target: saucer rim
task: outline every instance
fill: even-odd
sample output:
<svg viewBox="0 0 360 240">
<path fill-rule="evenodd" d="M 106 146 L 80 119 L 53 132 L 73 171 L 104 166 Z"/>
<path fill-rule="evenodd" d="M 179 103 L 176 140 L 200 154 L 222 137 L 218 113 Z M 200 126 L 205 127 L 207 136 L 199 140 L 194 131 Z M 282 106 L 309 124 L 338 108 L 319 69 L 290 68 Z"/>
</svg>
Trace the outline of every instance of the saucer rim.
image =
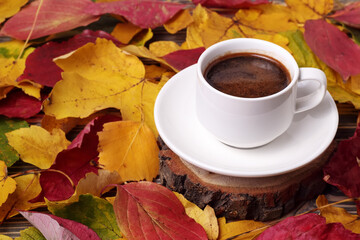
<svg viewBox="0 0 360 240">
<path fill-rule="evenodd" d="M 283 170 L 274 171 L 274 169 L 267 171 L 261 170 L 263 171 L 257 172 L 253 171 L 249 172 L 239 171 L 232 171 L 229 169 L 219 168 L 210 164 L 207 164 L 202 161 L 196 159 L 196 157 L 191 156 L 175 146 L 171 140 L 170 141 L 159 122 L 161 122 L 157 113 L 163 97 L 166 93 L 168 88 L 170 88 L 175 84 L 177 79 L 181 78 L 182 74 L 186 74 L 185 72 L 195 71 L 197 63 L 193 65 L 188 67 L 179 72 L 170 79 L 168 81 L 163 87 L 160 91 L 156 100 L 154 108 L 154 118 L 156 126 L 158 129 L 159 135 L 168 147 L 183 160 L 207 171 L 227 176 L 240 177 L 249 177 L 253 178 L 260 177 L 267 177 L 279 175 L 291 172 L 308 164 L 315 160 L 319 156 L 327 149 L 333 140 L 336 134 L 338 128 L 339 118 L 338 111 L 334 100 L 327 90 L 323 101 L 328 101 L 334 116 L 332 116 L 334 123 L 331 134 L 330 132 L 328 138 L 324 140 L 319 146 L 318 150 L 310 154 L 307 161 L 302 161 L 301 164 L 296 165 L 292 168 L 288 168 Z M 257 147 L 261 149 L 263 147 Z"/>
</svg>

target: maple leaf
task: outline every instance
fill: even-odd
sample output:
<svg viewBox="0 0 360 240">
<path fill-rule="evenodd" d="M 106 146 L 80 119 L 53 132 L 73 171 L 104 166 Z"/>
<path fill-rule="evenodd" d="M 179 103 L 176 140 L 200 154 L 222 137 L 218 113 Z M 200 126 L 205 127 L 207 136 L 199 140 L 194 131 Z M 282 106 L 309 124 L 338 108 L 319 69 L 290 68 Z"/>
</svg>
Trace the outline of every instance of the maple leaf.
<svg viewBox="0 0 360 240">
<path fill-rule="evenodd" d="M 23 5 L 24 5 L 29 1 L 27 0 L 20 0 L 14 1 L 0 0 L 0 23 L 4 21 L 5 19 L 10 17 L 17 13 Z"/>
<path fill-rule="evenodd" d="M 335 19 L 335 20 L 343 23 L 356 28 L 360 28 L 360 2 L 353 2 L 345 7 L 344 9 L 337 11 L 333 14 L 328 16 L 330 18 Z"/>
<path fill-rule="evenodd" d="M 93 22 L 97 21 L 100 17 L 85 12 L 84 9 L 90 5 L 95 4 L 90 0 L 79 0 L 75 1 L 69 0 L 58 1 L 56 0 L 47 0 L 42 3 L 37 19 L 35 27 L 31 35 L 31 39 L 39 38 L 44 36 L 69 30 L 81 26 L 85 26 Z M 5 23 L 0 32 L 1 34 L 12 37 L 17 39 L 24 40 L 28 37 L 33 26 L 33 22 L 41 1 L 37 0 L 32 2 L 11 18 Z"/>
<path fill-rule="evenodd" d="M 54 239 L 58 238 L 65 239 L 79 239 L 100 240 L 99 236 L 91 229 L 84 225 L 80 223 L 70 220 L 65 219 L 55 216 L 48 214 L 36 212 L 24 211 L 20 211 L 23 217 L 25 218 L 34 226 L 41 232 L 46 239 Z"/>
<path fill-rule="evenodd" d="M 160 26 L 164 23 L 170 19 L 179 11 L 185 7 L 185 5 L 171 2 L 166 2 L 150 0 L 142 0 L 138 1 L 126 0 L 121 1 L 97 3 L 89 6 L 84 10 L 87 12 L 94 15 L 102 15 L 108 13 L 121 15 L 135 25 L 139 26 L 142 28 L 154 28 Z"/>
<path fill-rule="evenodd" d="M 97 38 L 101 38 L 108 39 L 112 41 L 120 47 L 121 43 L 109 34 L 103 31 L 97 31 L 85 30 L 81 33 L 76 35 L 70 39 L 66 41 L 60 42 L 49 42 L 37 48 L 27 57 L 26 62 L 26 67 L 22 75 L 18 77 L 18 81 L 28 79 L 36 83 L 46 86 L 53 87 L 57 81 L 61 80 L 61 75 L 62 69 L 57 66 L 53 61 L 53 59 L 62 55 L 66 54 L 75 50 L 89 42 L 95 42 Z"/>
<path fill-rule="evenodd" d="M 168 189 L 155 183 L 149 182 L 138 182 L 117 186 L 117 193 L 114 204 L 114 209 L 118 224 L 126 239 L 144 239 L 148 236 L 156 236 L 161 239 L 207 239 L 206 233 L 202 227 L 191 218 L 186 215 L 184 208 L 181 203 L 172 192 Z"/>
<path fill-rule="evenodd" d="M 7 200 L 8 196 L 14 192 L 16 188 L 16 181 L 12 178 L 7 176 L 7 167 L 5 163 L 6 162 L 0 161 L 0 193 L 1 191 L 0 198 L 0 206 Z"/>
<path fill-rule="evenodd" d="M 103 131 L 98 133 L 99 137 L 99 163 L 105 167 L 103 168 L 112 171 L 117 171 L 123 181 L 136 181 L 145 179 L 151 181 L 158 175 L 159 167 L 158 152 L 159 150 L 154 136 L 151 130 L 143 122 L 123 121 L 119 121 L 105 124 Z"/>
<path fill-rule="evenodd" d="M 9 143 L 20 155 L 21 159 L 25 162 L 32 164 L 42 169 L 46 169 L 50 167 L 53 163 L 58 153 L 67 148 L 70 143 L 66 138 L 65 134 L 62 130 L 54 129 L 51 133 L 42 128 L 38 126 L 33 125 L 28 128 L 21 128 L 5 134 L 7 138 Z"/>
<path fill-rule="evenodd" d="M 306 21 L 305 26 L 305 31 L 304 36 L 306 41 L 309 46 L 321 60 L 336 71 L 340 73 L 344 80 L 348 79 L 350 75 L 355 75 L 360 74 L 360 46 L 355 43 L 343 32 L 331 24 L 328 23 L 324 20 L 321 19 L 317 20 L 310 20 Z"/>
</svg>

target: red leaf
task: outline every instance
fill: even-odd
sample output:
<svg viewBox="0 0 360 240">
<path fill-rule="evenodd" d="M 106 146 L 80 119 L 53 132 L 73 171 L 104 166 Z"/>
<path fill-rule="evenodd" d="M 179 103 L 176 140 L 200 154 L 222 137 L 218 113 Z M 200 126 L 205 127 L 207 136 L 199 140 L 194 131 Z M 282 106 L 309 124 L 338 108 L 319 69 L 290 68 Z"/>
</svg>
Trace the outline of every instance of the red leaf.
<svg viewBox="0 0 360 240">
<path fill-rule="evenodd" d="M 142 28 L 154 28 L 160 26 L 170 19 L 179 11 L 185 7 L 185 5 L 169 2 L 165 2 L 157 0 L 123 0 L 125 1 L 106 2 L 98 3 L 89 6 L 86 10 L 89 14 L 98 15 L 102 15 L 108 13 L 120 15 L 124 17 L 133 24 Z"/>
<path fill-rule="evenodd" d="M 41 232 L 46 239 L 79 239 L 100 240 L 100 238 L 93 230 L 86 226 L 82 224 L 75 221 L 61 218 L 53 215 L 42 213 L 30 211 L 19 211 L 23 216 L 25 218 L 34 226 Z"/>
<path fill-rule="evenodd" d="M 322 61 L 339 73 L 345 80 L 352 75 L 356 75 L 360 73 L 360 46 L 355 43 L 349 37 L 334 26 L 321 19 L 316 20 L 307 20 L 305 24 L 305 31 L 304 36 L 307 43 L 312 50 Z"/>
<path fill-rule="evenodd" d="M 120 230 L 128 240 L 137 239 L 171 239 L 175 240 L 190 239 L 194 240 L 199 239 L 207 239 L 207 236 L 203 228 L 191 218 L 186 215 L 183 205 L 171 191 L 164 187 L 155 183 L 149 182 L 136 182 L 123 185 L 117 187 L 117 193 L 114 204 L 114 209 Z"/>
<path fill-rule="evenodd" d="M 313 239 L 323 240 L 332 239 L 337 239 L 358 240 L 360 237 L 360 235 L 353 233 L 345 228 L 341 223 L 334 223 L 326 224 L 326 219 L 314 213 L 309 213 L 311 214 L 306 214 L 297 216 L 289 217 L 274 226 L 267 229 L 256 239 L 259 240 L 263 240 L 274 239 L 279 240 L 296 239 L 300 240 Z"/>
<path fill-rule="evenodd" d="M 346 140 L 341 141 L 338 146 L 337 150 L 332 157 L 329 162 L 325 165 L 323 169 L 324 175 L 324 180 L 328 183 L 337 187 L 346 195 L 351 198 L 360 197 L 360 168 L 359 164 L 360 154 L 360 125 L 358 125 L 354 136 Z M 358 213 L 360 214 L 360 202 L 357 202 Z"/>
<path fill-rule="evenodd" d="M 179 50 L 168 54 L 162 57 L 165 59 L 166 63 L 167 62 L 172 66 L 178 70 L 181 70 L 196 63 L 198 59 L 202 53 L 205 49 L 206 48 L 200 47 L 199 48 L 187 50 Z"/>
<path fill-rule="evenodd" d="M 86 30 L 81 33 L 66 41 L 60 43 L 56 42 L 49 42 L 40 47 L 36 48 L 26 59 L 26 67 L 23 74 L 19 77 L 18 82 L 24 79 L 28 79 L 45 86 L 53 87 L 57 81 L 61 80 L 61 74 L 62 70 L 52 60 L 57 57 L 65 54 L 75 50 L 80 47 L 90 42 L 94 43 L 97 38 L 104 38 L 113 41 L 117 46 L 121 45 L 121 43 L 109 34 L 103 31 L 96 31 Z"/>
<path fill-rule="evenodd" d="M 81 26 L 85 26 L 98 20 L 98 16 L 93 15 L 85 12 L 84 9 L 90 5 L 95 4 L 90 0 L 47 0 L 42 3 L 34 30 L 31 35 L 31 39 L 39 38 L 44 36 L 69 30 Z M 18 39 L 25 40 L 28 36 L 33 24 L 40 1 L 36 0 L 24 8 L 6 22 L 1 30 L 1 34 L 9 36 Z"/>
<path fill-rule="evenodd" d="M 226 0 L 228 1 L 220 0 L 193 0 L 191 1 L 195 4 L 201 4 L 201 5 L 206 7 L 223 8 L 244 8 L 256 5 L 263 4 L 271 3 L 271 1 L 267 0 Z"/>
<path fill-rule="evenodd" d="M 42 192 L 35 198 L 30 201 L 33 202 L 40 202 L 44 201 L 44 197 L 52 201 L 58 201 L 70 198 L 74 192 L 74 188 L 82 178 L 84 178 L 87 173 L 91 172 L 98 173 L 98 153 L 97 149 L 99 141 L 98 138 L 97 133 L 103 129 L 103 124 L 107 122 L 122 120 L 118 116 L 106 115 L 96 118 L 85 126 L 84 130 L 80 132 L 69 147 L 58 154 L 54 163 L 49 170 L 41 173 L 40 178 L 40 184 L 42 188 Z M 55 171 L 61 171 L 63 174 Z"/>
<path fill-rule="evenodd" d="M 39 100 L 24 93 L 22 90 L 18 89 L 14 89 L 8 93 L 6 98 L 1 100 L 0 101 L 0 115 L 4 115 L 10 118 L 19 118 L 26 119 L 31 117 L 35 115 L 40 112 L 42 104 L 42 101 Z"/>
<path fill-rule="evenodd" d="M 347 6 L 342 10 L 340 10 L 329 16 L 329 17 L 334 19 L 345 24 L 356 28 L 360 28 L 360 2 L 355 2 Z"/>
</svg>

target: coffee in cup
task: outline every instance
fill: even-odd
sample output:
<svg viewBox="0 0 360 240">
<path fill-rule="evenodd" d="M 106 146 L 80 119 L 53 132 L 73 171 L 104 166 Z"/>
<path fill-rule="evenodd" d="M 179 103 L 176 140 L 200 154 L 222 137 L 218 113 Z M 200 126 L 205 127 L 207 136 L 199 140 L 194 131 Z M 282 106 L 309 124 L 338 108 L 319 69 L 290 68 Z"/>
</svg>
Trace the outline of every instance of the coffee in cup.
<svg viewBox="0 0 360 240">
<path fill-rule="evenodd" d="M 299 68 L 293 56 L 285 49 L 273 43 L 263 40 L 247 38 L 238 38 L 217 43 L 208 48 L 201 54 L 196 67 L 197 74 L 196 85 L 196 96 L 195 109 L 197 118 L 202 126 L 220 141 L 228 145 L 241 148 L 248 148 L 259 147 L 272 141 L 285 132 L 291 124 L 296 113 L 309 110 L 317 106 L 324 98 L 326 91 L 326 76 L 321 70 L 314 68 Z M 302 88 L 306 94 L 298 96 L 297 92 L 298 87 Z"/>
</svg>

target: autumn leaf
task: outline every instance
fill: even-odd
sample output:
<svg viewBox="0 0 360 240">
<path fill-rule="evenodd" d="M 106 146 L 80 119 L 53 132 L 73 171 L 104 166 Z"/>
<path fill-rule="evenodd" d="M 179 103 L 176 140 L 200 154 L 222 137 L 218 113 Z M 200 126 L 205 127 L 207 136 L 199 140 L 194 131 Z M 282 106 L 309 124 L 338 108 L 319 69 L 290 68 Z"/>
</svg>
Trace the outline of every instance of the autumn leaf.
<svg viewBox="0 0 360 240">
<path fill-rule="evenodd" d="M 191 1 L 195 4 L 200 4 L 205 7 L 222 8 L 245 8 L 261 4 L 272 3 L 268 0 L 230 0 L 226 1 L 216 0 L 193 0 Z"/>
<path fill-rule="evenodd" d="M 40 240 L 46 240 L 46 239 L 38 229 L 34 227 L 30 227 L 20 231 L 20 239 L 17 240 L 31 240 L 35 239 Z"/>
<path fill-rule="evenodd" d="M 89 194 L 79 196 L 79 200 L 80 201 L 65 205 L 52 205 L 48 208 L 50 212 L 59 217 L 75 221 L 83 224 L 94 230 L 98 235 L 102 239 L 118 239 L 122 236 L 116 222 L 116 217 L 113 208 L 112 204 L 103 199 L 95 197 Z"/>
<path fill-rule="evenodd" d="M 18 210 L 28 210 L 36 208 L 45 205 L 42 203 L 32 203 L 28 202 L 35 197 L 40 193 L 41 189 L 39 182 L 39 177 L 35 174 L 27 174 L 29 175 L 24 175 L 14 178 L 17 186 L 15 192 L 10 195 L 6 201 L 0 208 L 0 222 L 6 219 L 14 216 L 18 214 Z"/>
<path fill-rule="evenodd" d="M 320 215 L 326 218 L 326 223 L 332 223 L 339 222 L 343 224 L 345 228 L 355 233 L 356 233 L 360 234 L 360 220 L 358 220 L 358 215 L 353 215 L 347 212 L 345 209 L 333 206 L 326 206 L 328 203 L 328 201 L 324 195 L 319 195 L 317 199 L 316 200 L 316 204 L 319 209 L 320 207 Z"/>
<path fill-rule="evenodd" d="M 2 54 L 2 57 L 7 58 L 11 58 L 16 59 L 18 58 L 21 51 L 24 46 L 25 43 L 22 41 L 14 39 L 12 39 L 12 40 L 0 42 L 0 57 Z M 32 47 L 27 47 L 24 52 L 22 56 L 20 57 L 25 58 L 35 49 Z"/>
<path fill-rule="evenodd" d="M 112 36 L 124 44 L 129 44 L 135 35 L 142 31 L 143 29 L 129 22 L 125 22 L 127 23 L 119 23 L 116 25 L 111 33 L 111 37 Z"/>
<path fill-rule="evenodd" d="M 328 183 L 335 186 L 341 190 L 346 195 L 351 198 L 356 197 L 360 197 L 360 180 L 358 177 L 360 174 L 359 158 L 360 156 L 360 140 L 359 136 L 360 132 L 360 126 L 358 125 L 355 132 L 354 136 L 346 140 L 341 141 L 338 146 L 337 150 L 332 157 L 329 162 L 325 165 L 323 169 L 324 175 L 324 180 Z M 360 202 L 357 200 L 357 204 L 358 214 L 360 211 Z"/>
<path fill-rule="evenodd" d="M 356 28 L 360 28 L 360 2 L 353 2 L 345 7 L 344 9 L 337 11 L 333 14 L 328 16 L 328 17 L 336 20 L 345 24 Z"/>
<path fill-rule="evenodd" d="M 4 161 L 0 161 L 0 193 L 1 191 L 0 198 L 0 206 L 7 200 L 8 196 L 14 192 L 16 188 L 16 181 L 12 178 L 8 176 L 7 171 L 7 167 Z"/>
<path fill-rule="evenodd" d="M 151 0 L 142 0 L 138 1 L 126 0 L 122 0 L 124 1 L 106 2 L 98 3 L 88 6 L 85 11 L 90 14 L 97 15 L 102 15 L 108 13 L 120 15 L 124 17 L 132 23 L 137 26 L 144 28 L 154 28 L 160 26 L 164 23 L 170 19 L 179 11 L 185 7 L 185 5 L 171 2 L 166 2 Z"/>
<path fill-rule="evenodd" d="M 17 89 L 15 89 L 8 93 L 6 98 L 1 100 L 0 101 L 0 115 L 2 115 L 6 116 L 10 118 L 17 118 L 26 119 L 31 117 L 35 115 L 41 111 L 42 105 L 42 101 L 30 96 L 26 94 L 21 90 Z"/>
<path fill-rule="evenodd" d="M 163 24 L 163 25 L 167 32 L 174 34 L 183 29 L 187 27 L 193 20 L 192 16 L 189 9 L 184 9 L 180 11 L 179 11 L 175 16 Z"/>
<path fill-rule="evenodd" d="M 258 235 L 265 230 L 267 225 L 264 223 L 256 221 L 250 220 L 244 220 L 228 222 L 227 224 L 225 217 L 223 217 L 218 219 L 219 229 L 219 240 L 231 239 L 242 240 L 253 239 L 254 237 Z"/>
<path fill-rule="evenodd" d="M 13 1 L 1 0 L 0 3 L 0 23 L 4 21 L 5 19 L 10 17 L 17 13 L 23 5 L 24 5 L 29 1 L 27 0 L 21 0 Z"/>
<path fill-rule="evenodd" d="M 31 30 L 38 8 L 41 7 L 37 18 L 36 25 L 31 35 L 31 39 L 34 39 L 48 35 L 65 31 L 81 26 L 85 26 L 98 20 L 98 16 L 86 13 L 84 9 L 90 5 L 95 4 L 90 0 L 76 0 L 78 1 L 66 0 L 61 1 L 53 0 L 49 0 L 43 1 L 37 0 L 32 2 L 11 18 L 5 23 L 0 32 L 1 34 L 21 40 L 25 40 L 28 36 Z M 41 2 L 41 6 L 39 6 Z"/>
<path fill-rule="evenodd" d="M 350 75 L 355 75 L 360 74 L 360 46 L 353 42 L 346 34 L 342 32 L 334 26 L 328 23 L 324 20 L 310 20 L 306 21 L 305 26 L 305 31 L 304 36 L 306 41 L 309 46 L 320 59 L 336 71 L 340 73 L 344 80 L 348 79 Z"/>
<path fill-rule="evenodd" d="M 28 128 L 23 128 L 12 131 L 5 134 L 7 137 L 10 145 L 20 154 L 20 158 L 25 162 L 32 164 L 42 169 L 46 169 L 50 167 L 53 163 L 58 153 L 67 148 L 70 143 L 66 138 L 65 133 L 59 129 L 55 129 L 51 132 L 48 131 L 38 126 L 33 125 Z"/>
<path fill-rule="evenodd" d="M 159 167 L 158 152 L 159 150 L 154 136 L 151 130 L 143 122 L 123 121 L 119 121 L 105 124 L 103 131 L 98 133 L 99 137 L 99 163 L 105 167 L 103 168 L 112 171 L 117 171 L 123 181 L 130 181 L 147 180 L 151 181 L 158 175 Z"/>
<path fill-rule="evenodd" d="M 145 69 L 143 64 L 137 57 L 128 54 L 118 48 L 110 41 L 103 39 L 97 39 L 96 44 L 89 43 L 80 48 L 67 58 L 55 60 L 56 62 L 64 71 L 62 75 L 63 79 L 56 84 L 53 89 L 48 100 L 44 104 L 44 110 L 47 115 L 52 115 L 59 119 L 70 117 L 77 117 L 84 118 L 96 111 L 111 107 L 120 109 L 124 120 L 145 121 L 157 136 L 157 131 L 154 123 L 153 110 L 156 97 L 162 86 L 145 80 Z"/>
<path fill-rule="evenodd" d="M 276 240 L 295 239 L 299 238 L 306 239 L 320 238 L 323 239 L 346 239 L 352 240 L 359 239 L 360 235 L 353 233 L 350 231 L 345 229 L 341 223 L 332 223 L 326 224 L 325 218 L 313 213 L 309 213 L 311 214 L 307 214 L 296 216 L 288 217 L 283 220 L 279 223 L 267 229 L 257 238 L 257 240 L 278 239 Z"/>
<path fill-rule="evenodd" d="M 121 43 L 109 34 L 103 31 L 98 31 L 84 30 L 82 33 L 78 34 L 66 41 L 60 42 L 49 42 L 39 47 L 28 56 L 26 60 L 26 67 L 23 73 L 19 78 L 18 81 L 22 80 L 27 79 L 45 86 L 53 87 L 57 81 L 61 80 L 61 74 L 62 70 L 53 62 L 53 59 L 62 55 L 66 54 L 75 50 L 89 42 L 95 42 L 97 38 L 102 38 L 107 39 L 112 41 L 120 47 Z"/>
<path fill-rule="evenodd" d="M 176 69 L 179 71 L 196 63 L 197 63 L 198 59 L 200 56 L 205 50 L 205 48 L 201 47 L 197 48 L 188 50 L 179 50 L 168 54 L 162 57 L 166 60 L 166 61 Z"/>
<path fill-rule="evenodd" d="M 187 215 L 192 218 L 203 227 L 206 232 L 207 236 L 209 240 L 214 240 L 218 239 L 219 233 L 219 228 L 217 220 L 214 209 L 211 207 L 207 205 L 203 210 L 193 203 L 189 201 L 182 195 L 178 193 L 174 192 L 176 196 L 180 201 L 184 207 Z"/>
<path fill-rule="evenodd" d="M 14 239 L 10 237 L 2 234 L 0 234 L 0 240 L 12 240 Z"/>
<path fill-rule="evenodd" d="M 5 162 L 6 166 L 9 167 L 13 165 L 19 158 L 19 156 L 17 152 L 8 144 L 8 140 L 5 134 L 19 128 L 24 128 L 28 127 L 28 123 L 26 121 L 18 120 L 14 119 L 0 118 L 0 159 Z"/>
<path fill-rule="evenodd" d="M 287 5 L 291 10 L 291 14 L 296 18 L 299 23 L 303 23 L 308 20 L 313 19 L 320 19 L 327 15 L 333 8 L 334 6 L 333 0 L 318 0 L 314 1 L 308 0 L 284 0 Z"/>
<path fill-rule="evenodd" d="M 58 238 L 65 239 L 87 239 L 91 240 L 96 239 L 100 239 L 99 237 L 93 230 L 82 224 L 74 221 L 61 218 L 48 214 L 36 212 L 24 211 L 20 211 L 23 217 L 25 218 L 34 226 L 41 232 L 46 239 L 54 239 Z"/>
<path fill-rule="evenodd" d="M 152 182 L 137 182 L 117 186 L 117 193 L 114 204 L 114 210 L 120 230 L 124 235 L 126 239 L 144 239 L 148 236 L 157 237 L 161 239 L 207 239 L 207 236 L 203 228 L 191 218 L 186 215 L 184 208 L 181 203 L 171 191 L 164 187 Z"/>
</svg>

